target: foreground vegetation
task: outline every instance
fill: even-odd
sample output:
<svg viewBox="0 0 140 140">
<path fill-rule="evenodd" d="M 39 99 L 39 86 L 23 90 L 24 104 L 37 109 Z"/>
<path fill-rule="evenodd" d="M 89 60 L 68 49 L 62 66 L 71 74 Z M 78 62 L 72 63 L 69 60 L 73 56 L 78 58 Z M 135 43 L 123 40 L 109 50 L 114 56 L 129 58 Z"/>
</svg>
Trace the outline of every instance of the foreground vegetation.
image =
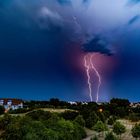
<svg viewBox="0 0 140 140">
<path fill-rule="evenodd" d="M 99 105 L 93 102 L 88 103 L 84 103 L 78 102 L 72 105 L 68 103 L 63 101 L 59 101 L 58 99 L 52 99 L 49 101 L 34 101 L 26 102 L 26 108 L 22 109 L 15 110 L 11 110 L 0 118 L 0 128 L 1 132 L 0 136 L 1 140 L 60 140 L 81 140 L 86 137 L 85 127 L 95 132 L 87 138 L 85 139 L 88 140 L 118 140 L 122 139 L 127 140 L 136 139 L 140 138 L 140 126 L 139 122 L 140 118 L 140 106 L 134 108 L 130 106 L 130 101 L 123 99 L 113 99 L 108 103 L 101 104 Z M 0 113 L 3 114 L 4 109 L 0 106 Z M 127 137 L 123 135 L 128 135 Z"/>
<path fill-rule="evenodd" d="M 52 113 L 39 110 L 38 111 L 34 111 L 24 116 L 13 116 L 6 114 L 2 117 L 1 116 L 0 123 L 1 135 L 1 139 L 6 140 L 50 140 L 80 140 L 86 136 L 86 134 L 82 126 L 81 126 L 75 121 L 66 120 L 59 115 L 61 114 Z"/>
</svg>

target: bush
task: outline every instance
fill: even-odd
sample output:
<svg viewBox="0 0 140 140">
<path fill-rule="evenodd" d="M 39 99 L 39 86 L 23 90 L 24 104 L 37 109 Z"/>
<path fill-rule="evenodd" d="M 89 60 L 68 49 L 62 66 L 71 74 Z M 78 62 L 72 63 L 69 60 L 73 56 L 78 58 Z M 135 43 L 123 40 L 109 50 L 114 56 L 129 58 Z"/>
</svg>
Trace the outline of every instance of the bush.
<svg viewBox="0 0 140 140">
<path fill-rule="evenodd" d="M 51 113 L 49 111 L 37 110 L 35 111 L 33 111 L 26 114 L 26 116 L 27 116 L 33 119 L 34 120 L 47 120 L 51 117 Z"/>
<path fill-rule="evenodd" d="M 101 121 L 99 121 L 93 126 L 95 127 L 91 128 L 97 132 L 107 131 L 105 130 L 107 130 L 107 126 Z"/>
<path fill-rule="evenodd" d="M 140 120 L 140 117 L 138 115 L 140 114 L 135 113 L 131 113 L 129 116 L 129 120 L 133 121 L 131 122 L 136 122 Z"/>
<path fill-rule="evenodd" d="M 111 132 L 110 132 L 106 134 L 105 139 L 106 140 L 117 140 L 117 139 L 113 133 Z"/>
<path fill-rule="evenodd" d="M 84 127 L 85 125 L 85 121 L 81 115 L 78 115 L 75 119 L 74 121 L 79 124 L 79 125 Z"/>
<path fill-rule="evenodd" d="M 70 110 L 66 111 L 62 113 L 61 114 L 62 117 L 67 120 L 73 120 L 80 114 L 78 112 L 74 111 L 68 111 Z"/>
<path fill-rule="evenodd" d="M 8 125 L 13 121 L 13 117 L 12 117 L 8 114 L 4 114 L 4 116 L 0 118 L 0 130 L 5 130 Z"/>
<path fill-rule="evenodd" d="M 92 128 L 97 122 L 99 119 L 99 118 L 94 111 L 90 113 L 88 118 L 86 120 L 86 125 L 88 128 Z"/>
<path fill-rule="evenodd" d="M 23 108 L 18 108 L 20 109 L 12 110 L 12 109 L 8 111 L 8 113 L 13 114 L 23 113 L 27 113 L 27 112 L 31 111 L 31 109 Z"/>
<path fill-rule="evenodd" d="M 99 114 L 97 114 L 99 118 L 99 120 L 100 120 L 105 123 L 106 119 L 104 113 L 100 112 L 97 113 Z"/>
<path fill-rule="evenodd" d="M 122 133 L 125 133 L 126 129 L 124 125 L 119 122 L 116 122 L 113 126 L 113 132 L 116 134 L 121 136 Z"/>
<path fill-rule="evenodd" d="M 131 132 L 133 137 L 136 138 L 140 138 L 140 124 L 136 124 L 132 129 Z"/>
<path fill-rule="evenodd" d="M 113 125 L 116 120 L 116 117 L 115 116 L 111 116 L 108 120 L 108 122 L 107 120 L 108 125 Z"/>
<path fill-rule="evenodd" d="M 4 114 L 5 108 L 2 106 L 0 106 L 0 115 Z"/>
<path fill-rule="evenodd" d="M 107 123 L 109 124 L 107 125 L 113 125 L 114 123 L 114 119 L 111 117 L 109 118 Z"/>
<path fill-rule="evenodd" d="M 48 120 L 44 121 L 41 120 L 37 118 L 37 120 L 33 119 L 32 118 L 27 116 L 23 117 L 24 116 L 20 117 L 13 117 L 11 122 L 11 119 L 8 119 L 7 123 L 4 124 L 4 127 L 6 124 L 6 126 L 1 136 L 1 139 L 8 140 L 48 140 L 80 140 L 86 136 L 86 134 L 84 128 L 77 123 L 73 122 L 74 121 L 65 120 L 61 118 L 56 114 L 52 114 L 50 118 Z M 4 116 L 3 120 L 7 120 Z"/>
</svg>

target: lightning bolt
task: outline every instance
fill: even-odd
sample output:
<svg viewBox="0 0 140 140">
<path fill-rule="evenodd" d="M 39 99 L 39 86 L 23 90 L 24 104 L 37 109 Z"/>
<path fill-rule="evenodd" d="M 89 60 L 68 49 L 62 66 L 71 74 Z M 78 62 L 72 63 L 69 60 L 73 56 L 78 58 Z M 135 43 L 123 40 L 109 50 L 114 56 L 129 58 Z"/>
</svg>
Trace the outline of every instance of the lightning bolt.
<svg viewBox="0 0 140 140">
<path fill-rule="evenodd" d="M 88 63 L 87 55 L 85 55 L 84 58 L 84 63 L 85 61 L 84 65 L 86 69 L 87 79 L 88 86 L 89 90 L 89 95 L 91 102 L 93 101 L 92 92 L 92 87 L 91 83 L 90 70 L 89 72 L 90 68 L 90 67 Z"/>
<path fill-rule="evenodd" d="M 89 55 L 88 54 L 84 56 L 84 65 L 86 69 L 87 80 L 89 91 L 89 95 L 91 102 L 93 101 L 92 92 L 92 86 L 91 82 L 90 69 L 92 69 L 95 73 L 98 79 L 98 82 L 96 96 L 96 102 L 98 102 L 99 98 L 99 92 L 101 84 L 101 77 L 98 71 L 94 65 L 92 59 L 93 61 L 93 57 L 94 55 L 93 54 Z"/>
<path fill-rule="evenodd" d="M 98 83 L 96 97 L 96 102 L 98 102 L 99 98 L 99 92 L 101 84 L 101 77 L 98 71 L 94 65 L 92 60 L 94 55 L 91 55 L 90 58 L 90 63 L 92 67 L 92 68 L 95 72 L 95 73 L 98 78 Z"/>
</svg>

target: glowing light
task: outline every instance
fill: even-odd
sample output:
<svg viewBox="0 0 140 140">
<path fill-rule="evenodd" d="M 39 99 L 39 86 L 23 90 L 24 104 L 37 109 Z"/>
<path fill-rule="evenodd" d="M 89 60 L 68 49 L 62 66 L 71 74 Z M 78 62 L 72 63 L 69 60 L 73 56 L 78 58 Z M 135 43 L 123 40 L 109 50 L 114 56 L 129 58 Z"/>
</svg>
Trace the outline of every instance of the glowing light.
<svg viewBox="0 0 140 140">
<path fill-rule="evenodd" d="M 87 79 L 88 86 L 89 90 L 89 96 L 92 103 L 93 100 L 92 95 L 92 91 L 91 80 L 90 82 L 91 79 L 90 74 L 90 70 L 89 72 L 90 67 L 88 63 L 87 56 L 84 57 L 84 61 L 85 63 L 84 64 L 86 69 Z"/>
<path fill-rule="evenodd" d="M 103 109 L 101 108 L 100 107 L 99 112 L 103 112 Z"/>
<path fill-rule="evenodd" d="M 99 98 L 99 92 L 101 84 L 101 77 L 98 71 L 94 65 L 92 60 L 94 55 L 93 54 L 89 55 L 88 54 L 84 56 L 84 65 L 86 69 L 87 81 L 88 86 L 89 90 L 89 96 L 91 101 L 93 101 L 92 92 L 92 88 L 91 79 L 92 81 L 90 74 L 90 70 L 92 69 L 95 73 L 98 79 L 98 82 L 96 96 L 96 102 L 98 102 Z"/>
<path fill-rule="evenodd" d="M 95 72 L 98 78 L 98 83 L 96 97 L 96 102 L 98 102 L 99 98 L 99 92 L 101 84 L 101 77 L 98 71 L 95 66 L 94 66 L 92 61 L 93 57 L 93 55 L 91 55 L 90 59 L 90 63 L 92 67 L 92 68 Z"/>
</svg>

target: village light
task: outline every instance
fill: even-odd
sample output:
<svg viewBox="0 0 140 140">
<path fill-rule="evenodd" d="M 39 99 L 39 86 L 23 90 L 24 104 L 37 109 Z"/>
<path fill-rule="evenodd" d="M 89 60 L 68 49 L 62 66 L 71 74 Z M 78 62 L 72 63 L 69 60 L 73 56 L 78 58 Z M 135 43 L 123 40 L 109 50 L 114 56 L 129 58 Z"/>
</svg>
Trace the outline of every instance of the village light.
<svg viewBox="0 0 140 140">
<path fill-rule="evenodd" d="M 99 112 L 103 112 L 103 109 L 101 108 L 100 107 Z"/>
</svg>

